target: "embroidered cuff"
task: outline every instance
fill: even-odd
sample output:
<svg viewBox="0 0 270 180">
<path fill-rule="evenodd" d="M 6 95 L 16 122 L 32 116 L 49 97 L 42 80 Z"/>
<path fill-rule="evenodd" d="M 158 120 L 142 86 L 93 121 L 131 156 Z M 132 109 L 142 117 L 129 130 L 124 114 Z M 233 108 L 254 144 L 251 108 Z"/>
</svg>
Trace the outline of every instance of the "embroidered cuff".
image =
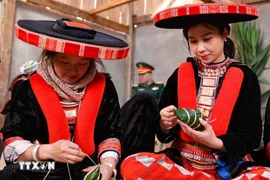
<svg viewBox="0 0 270 180">
<path fill-rule="evenodd" d="M 26 140 L 17 140 L 12 142 L 7 145 L 6 144 L 6 140 L 5 142 L 4 155 L 5 160 L 8 162 L 15 162 L 15 160 L 31 146 L 33 145 L 30 141 Z"/>
<path fill-rule="evenodd" d="M 104 153 L 110 151 L 112 151 L 118 154 L 118 156 L 121 156 L 121 146 L 120 141 L 116 138 L 109 138 L 103 141 L 103 142 L 99 144 L 98 149 L 98 157 L 99 157 Z"/>
</svg>

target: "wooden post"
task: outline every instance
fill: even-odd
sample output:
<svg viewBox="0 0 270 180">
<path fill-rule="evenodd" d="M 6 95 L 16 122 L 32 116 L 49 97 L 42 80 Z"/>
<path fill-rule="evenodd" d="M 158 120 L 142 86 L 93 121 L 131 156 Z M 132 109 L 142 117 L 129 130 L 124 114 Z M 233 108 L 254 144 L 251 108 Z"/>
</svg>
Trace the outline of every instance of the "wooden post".
<svg viewBox="0 0 270 180">
<path fill-rule="evenodd" d="M 133 14 L 133 3 L 129 3 L 129 32 L 128 37 L 127 39 L 130 47 L 129 54 L 128 58 L 126 58 L 125 65 L 125 101 L 129 100 L 131 96 L 131 80 L 133 76 L 133 47 L 134 39 Z"/>
<path fill-rule="evenodd" d="M 16 0 L 2 0 L 1 9 L 1 17 L 0 21 L 1 25 L 0 30 L 0 111 L 2 110 L 7 100 L 8 94 L 8 86 L 10 70 L 12 40 L 13 34 L 14 24 L 15 12 Z M 0 127 L 2 127 L 4 120 L 4 116 L 0 114 Z"/>
</svg>

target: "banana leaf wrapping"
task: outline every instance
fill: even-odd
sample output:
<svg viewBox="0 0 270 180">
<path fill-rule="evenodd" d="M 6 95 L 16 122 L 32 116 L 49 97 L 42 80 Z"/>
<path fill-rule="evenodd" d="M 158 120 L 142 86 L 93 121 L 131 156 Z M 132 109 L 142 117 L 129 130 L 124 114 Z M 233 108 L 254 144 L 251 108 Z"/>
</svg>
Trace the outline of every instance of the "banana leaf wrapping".
<svg viewBox="0 0 270 180">
<path fill-rule="evenodd" d="M 97 166 L 96 168 L 90 171 L 84 176 L 83 180 L 99 180 L 100 178 L 100 166 Z"/>
<path fill-rule="evenodd" d="M 199 120 L 199 118 L 203 119 L 203 117 L 201 111 L 197 109 L 196 110 L 192 109 L 180 108 L 179 109 L 175 109 L 173 110 L 175 115 L 176 115 L 179 120 L 189 125 L 192 129 L 200 131 L 202 131 L 204 130 L 204 126 L 202 126 Z"/>
</svg>

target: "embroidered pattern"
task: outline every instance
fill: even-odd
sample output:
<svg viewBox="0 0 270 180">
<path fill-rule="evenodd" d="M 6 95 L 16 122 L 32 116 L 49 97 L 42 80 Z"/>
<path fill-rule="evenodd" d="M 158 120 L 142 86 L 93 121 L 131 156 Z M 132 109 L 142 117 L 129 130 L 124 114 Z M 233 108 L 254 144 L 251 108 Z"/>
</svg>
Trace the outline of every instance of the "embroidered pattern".
<svg viewBox="0 0 270 180">
<path fill-rule="evenodd" d="M 107 151 L 112 151 L 116 152 L 120 157 L 121 155 L 121 145 L 119 139 L 115 138 L 109 138 L 105 140 L 99 144 L 98 149 L 98 156 L 99 158 L 101 154 Z"/>
<path fill-rule="evenodd" d="M 174 143 L 173 142 L 173 147 L 180 149 L 180 150 L 182 157 L 189 161 L 192 167 L 199 169 L 215 169 L 215 168 L 217 165 L 216 161 L 210 148 L 207 147 L 199 144 L 194 143 L 190 143 L 182 141 Z"/>
<path fill-rule="evenodd" d="M 68 126 L 69 124 L 70 139 L 72 139 L 74 133 L 74 129 L 77 118 L 78 112 L 79 103 L 77 102 L 66 102 L 62 101 L 60 102 L 64 110 L 67 120 Z"/>
<path fill-rule="evenodd" d="M 169 171 L 173 168 L 173 164 L 168 163 L 165 161 L 165 157 L 163 156 L 156 162 L 165 168 Z"/>
<path fill-rule="evenodd" d="M 66 40 L 64 44 L 61 38 L 57 38 L 44 35 L 41 35 L 24 29 L 17 25 L 15 25 L 16 36 L 23 41 L 45 49 L 57 52 L 63 53 L 67 52 L 71 52 L 72 55 L 88 57 L 90 58 L 93 57 L 97 57 L 103 59 L 113 59 L 113 60 L 126 58 L 128 54 L 129 48 L 130 47 L 111 47 L 109 48 L 102 46 L 83 43 L 78 43 L 71 41 Z"/>
<path fill-rule="evenodd" d="M 4 143 L 4 147 L 5 147 L 10 144 L 18 140 L 25 140 L 21 137 L 19 136 L 15 136 L 13 137 L 12 137 L 5 139 Z"/>
<path fill-rule="evenodd" d="M 144 165 L 144 166 L 148 167 L 152 166 L 150 165 L 156 161 L 157 160 L 152 157 L 144 156 L 136 156 L 136 161 L 138 161 Z"/>
<path fill-rule="evenodd" d="M 211 110 L 215 102 L 216 92 L 217 87 L 219 83 L 219 79 L 224 75 L 227 70 L 228 66 L 233 62 L 239 62 L 235 60 L 229 58 L 224 61 L 220 63 L 212 65 L 209 65 L 205 64 L 199 60 L 196 61 L 198 69 L 198 74 L 201 78 L 200 86 L 197 98 L 197 102 L 198 108 L 202 113 L 203 117 L 207 120 L 209 119 L 211 114 Z"/>
<path fill-rule="evenodd" d="M 258 9 L 254 7 L 248 5 L 240 4 L 236 6 L 228 4 L 203 4 L 199 6 L 197 5 L 191 5 L 178 7 L 167 9 L 158 13 L 154 16 L 154 21 L 155 23 L 162 20 L 169 19 L 174 17 L 178 17 L 190 15 L 207 14 L 220 14 L 224 13 L 239 14 L 243 14 L 243 15 L 247 14 L 257 16 L 259 15 Z"/>
</svg>

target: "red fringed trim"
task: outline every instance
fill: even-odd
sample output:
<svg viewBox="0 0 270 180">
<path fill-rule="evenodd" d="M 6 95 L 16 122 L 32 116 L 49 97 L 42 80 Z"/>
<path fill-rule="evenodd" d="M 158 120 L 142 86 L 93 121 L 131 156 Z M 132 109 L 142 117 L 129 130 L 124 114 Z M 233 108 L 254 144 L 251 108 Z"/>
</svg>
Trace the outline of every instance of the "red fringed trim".
<svg viewBox="0 0 270 180">
<path fill-rule="evenodd" d="M 11 137 L 6 139 L 5 141 L 4 139 L 4 147 L 5 147 L 13 142 L 17 141 L 18 140 L 25 140 L 23 138 L 19 136 L 14 136 L 16 137 Z"/>
<path fill-rule="evenodd" d="M 95 77 L 85 90 L 85 94 L 83 98 L 77 119 L 74 135 L 75 139 L 74 142 L 80 146 L 81 150 L 89 155 L 95 152 L 94 137 L 94 131 L 96 118 L 99 110 L 100 104 L 102 99 L 105 86 L 105 78 L 101 73 L 97 73 Z M 47 121 L 49 137 L 49 143 L 53 143 L 59 140 L 64 139 L 70 140 L 68 123 L 63 108 L 60 103 L 59 99 L 56 93 L 51 86 L 49 86 L 39 74 L 35 74 L 30 78 L 30 82 L 35 95 Z"/>
<path fill-rule="evenodd" d="M 103 152 L 110 151 L 110 150 L 113 151 L 117 152 L 119 155 L 120 157 L 121 155 L 121 146 L 120 141 L 116 138 L 109 138 L 105 140 L 99 144 L 98 149 L 98 157 L 100 157 L 100 156 Z"/>
<path fill-rule="evenodd" d="M 239 68 L 231 67 L 226 74 L 217 98 L 213 107 L 211 116 L 210 123 L 217 137 L 218 136 L 226 133 L 231 116 L 232 112 L 239 94 L 244 76 L 243 72 Z M 178 108 L 190 108 L 195 109 L 197 108 L 196 99 L 196 91 L 197 93 L 195 82 L 194 71 L 191 62 L 186 62 L 181 65 L 178 70 Z M 194 140 L 183 132 L 180 130 L 180 138 L 188 142 L 194 142 Z"/>
<path fill-rule="evenodd" d="M 268 160 L 270 160 L 270 143 L 269 141 L 265 149 L 266 157 L 267 155 Z"/>
</svg>

